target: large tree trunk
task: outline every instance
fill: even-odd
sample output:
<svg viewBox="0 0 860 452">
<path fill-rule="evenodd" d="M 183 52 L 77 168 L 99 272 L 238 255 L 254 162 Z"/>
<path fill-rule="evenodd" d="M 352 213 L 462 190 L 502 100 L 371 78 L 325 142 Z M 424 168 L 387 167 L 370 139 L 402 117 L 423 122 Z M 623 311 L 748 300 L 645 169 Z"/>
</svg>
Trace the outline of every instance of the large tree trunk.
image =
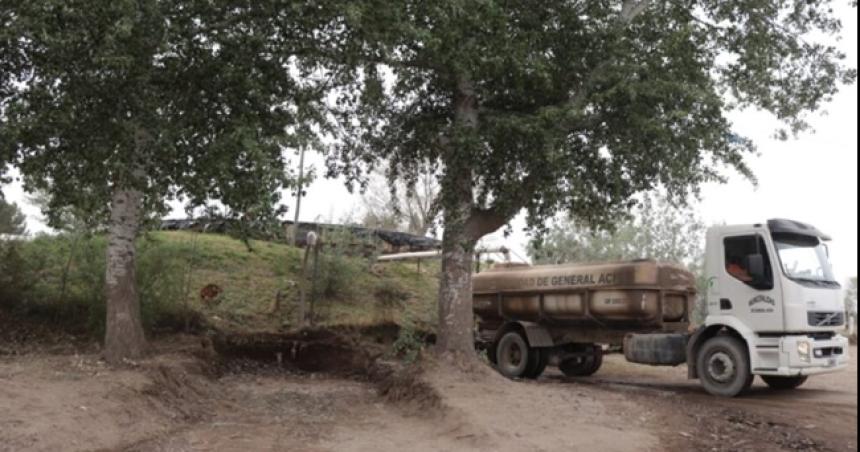
<svg viewBox="0 0 860 452">
<path fill-rule="evenodd" d="M 136 280 L 135 241 L 139 226 L 142 207 L 142 192 L 132 189 L 114 188 L 111 205 L 111 213 L 106 261 L 106 281 L 107 313 L 104 357 L 109 363 L 117 364 L 126 359 L 140 358 L 145 353 L 146 345 L 141 319 L 139 299 Z"/>
<path fill-rule="evenodd" d="M 466 222 L 471 206 L 467 204 L 458 209 L 449 208 L 445 213 L 442 252 L 442 263 L 438 305 L 439 312 L 439 324 L 436 344 L 438 352 L 461 354 L 474 352 L 472 293 L 471 272 L 476 240 L 468 235 L 466 228 Z"/>
<path fill-rule="evenodd" d="M 443 157 L 445 169 L 441 184 L 443 209 L 443 253 L 438 305 L 439 309 L 439 325 L 437 335 L 437 352 L 442 353 L 465 354 L 474 353 L 472 297 L 472 287 L 471 274 L 476 242 L 481 237 L 468 228 L 473 209 L 472 170 L 468 165 L 458 161 L 456 144 L 450 141 Z M 458 128 L 465 129 L 476 128 L 478 121 L 477 102 L 473 86 L 467 77 L 461 77 L 458 81 L 458 91 L 455 103 L 455 121 Z"/>
</svg>

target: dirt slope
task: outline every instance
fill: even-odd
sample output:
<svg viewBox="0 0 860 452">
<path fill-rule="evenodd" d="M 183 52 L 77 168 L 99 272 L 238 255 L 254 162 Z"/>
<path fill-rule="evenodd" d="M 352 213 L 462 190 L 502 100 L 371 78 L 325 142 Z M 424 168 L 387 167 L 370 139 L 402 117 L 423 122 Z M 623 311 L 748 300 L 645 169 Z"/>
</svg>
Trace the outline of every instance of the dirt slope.
<svg viewBox="0 0 860 452">
<path fill-rule="evenodd" d="M 313 451 L 396 451 L 477 450 L 481 451 L 660 450 L 659 440 L 652 432 L 648 411 L 620 397 L 583 386 L 563 393 L 550 384 L 509 382 L 488 369 L 466 373 L 429 370 L 420 383 L 439 395 L 437 404 L 392 403 L 380 396 L 375 383 L 316 374 L 300 374 L 268 370 L 232 373 L 213 378 L 199 359 L 184 352 L 161 353 L 128 369 L 112 370 L 100 365 L 96 355 L 33 355 L 0 358 L 0 451 L 36 450 L 232 451 L 260 450 Z"/>
</svg>

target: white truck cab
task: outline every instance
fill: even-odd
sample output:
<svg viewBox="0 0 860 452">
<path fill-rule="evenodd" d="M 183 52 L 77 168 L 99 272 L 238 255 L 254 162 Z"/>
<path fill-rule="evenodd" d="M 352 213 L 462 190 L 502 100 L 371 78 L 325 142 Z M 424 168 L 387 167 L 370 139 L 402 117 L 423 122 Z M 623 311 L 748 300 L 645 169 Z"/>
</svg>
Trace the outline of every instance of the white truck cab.
<svg viewBox="0 0 860 452">
<path fill-rule="evenodd" d="M 716 226 L 709 229 L 706 236 L 706 272 L 708 287 L 705 296 L 708 314 L 704 324 L 688 341 L 688 367 L 691 378 L 699 378 L 707 391 L 720 395 L 733 396 L 747 389 L 756 374 L 773 388 L 788 389 L 799 386 L 810 375 L 843 369 L 848 363 L 848 340 L 837 333 L 844 327 L 844 312 L 840 296 L 840 284 L 836 282 L 829 264 L 827 242 L 830 238 L 810 225 L 790 220 L 774 219 L 761 224 Z"/>
</svg>

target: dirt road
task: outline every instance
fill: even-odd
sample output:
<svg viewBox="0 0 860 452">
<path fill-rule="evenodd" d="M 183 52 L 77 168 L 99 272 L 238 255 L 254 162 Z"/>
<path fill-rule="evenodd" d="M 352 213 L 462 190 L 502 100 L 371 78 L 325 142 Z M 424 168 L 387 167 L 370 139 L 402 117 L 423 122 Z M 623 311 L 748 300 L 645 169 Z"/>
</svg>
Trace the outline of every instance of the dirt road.
<svg viewBox="0 0 860 452">
<path fill-rule="evenodd" d="M 845 371 L 811 377 L 804 385 L 793 391 L 772 391 L 757 377 L 749 394 L 734 398 L 716 398 L 705 393 L 696 380 L 688 380 L 686 366 L 670 367 L 655 367 L 630 364 L 619 354 L 609 355 L 598 373 L 589 378 L 569 379 L 556 372 L 549 372 L 543 379 L 545 383 L 562 385 L 568 383 L 584 384 L 625 393 L 640 404 L 652 407 L 672 416 L 675 426 L 664 431 L 662 439 L 671 440 L 672 430 L 681 439 L 686 430 L 692 437 L 698 423 L 690 421 L 698 416 L 705 416 L 713 426 L 721 422 L 725 423 L 723 434 L 736 437 L 735 441 L 744 441 L 745 427 L 761 423 L 764 431 L 756 434 L 776 433 L 776 449 L 812 449 L 856 451 L 858 445 L 857 422 L 857 346 L 851 346 L 851 365 Z M 754 441 L 746 441 L 731 449 L 740 449 Z M 715 441 L 714 447 L 720 447 L 720 441 Z"/>
</svg>

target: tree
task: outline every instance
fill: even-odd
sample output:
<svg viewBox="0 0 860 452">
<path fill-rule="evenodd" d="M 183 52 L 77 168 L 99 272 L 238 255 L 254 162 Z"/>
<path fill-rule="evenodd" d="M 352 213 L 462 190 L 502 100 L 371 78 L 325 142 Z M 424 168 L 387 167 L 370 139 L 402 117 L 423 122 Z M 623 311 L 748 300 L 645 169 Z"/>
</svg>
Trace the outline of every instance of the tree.
<svg viewBox="0 0 860 452">
<path fill-rule="evenodd" d="M 45 221 L 47 225 L 56 230 L 64 233 L 81 234 L 90 234 L 98 232 L 103 232 L 108 219 L 104 218 L 105 208 L 97 200 L 90 198 L 74 205 L 58 205 L 52 198 L 51 194 L 41 190 L 36 190 L 27 195 L 27 201 L 41 211 L 43 216 L 40 220 Z"/>
<path fill-rule="evenodd" d="M 436 201 L 439 190 L 435 175 L 429 169 L 421 172 L 411 186 L 405 181 L 401 179 L 392 180 L 380 174 L 374 174 L 362 195 L 363 225 L 372 228 L 404 231 L 417 235 L 424 236 L 432 229 L 438 216 L 438 206 Z"/>
<path fill-rule="evenodd" d="M 329 158 L 329 173 L 344 174 L 349 186 L 361 181 L 369 168 L 387 161 L 393 174 L 413 178 L 427 162 L 440 165 L 443 255 L 439 300 L 438 350 L 445 352 L 472 353 L 471 272 L 474 247 L 479 238 L 500 228 L 525 208 L 529 227 L 541 230 L 545 219 L 562 209 L 589 225 L 608 224 L 636 203 L 634 195 L 662 185 L 674 201 L 682 201 L 704 182 L 725 180 L 721 169 L 732 168 L 754 180 L 743 158 L 754 152 L 754 143 L 734 133 L 726 114 L 733 109 L 752 107 L 772 112 L 793 133 L 806 129 L 805 115 L 833 97 L 839 83 L 853 82 L 856 74 L 841 63 L 844 58 L 834 47 L 814 42 L 813 38 L 837 34 L 841 28 L 829 1 L 782 2 L 778 1 L 588 1 L 550 0 L 545 2 L 482 0 L 399 1 L 364 0 L 344 5 L 344 19 L 358 64 L 352 89 L 343 89 L 339 104 L 340 143 Z"/>
<path fill-rule="evenodd" d="M 17 205 L 16 203 L 10 203 L 4 200 L 1 193 L 0 196 L 0 234 L 23 235 L 27 233 L 26 224 L 26 217 Z"/>
<path fill-rule="evenodd" d="M 135 277 L 135 240 L 144 212 L 158 211 L 166 199 L 182 197 L 200 205 L 213 198 L 242 213 L 290 183 L 281 148 L 310 145 L 319 89 L 308 74 L 313 64 L 298 56 L 309 42 L 324 44 L 315 19 L 324 16 L 325 7 L 297 4 L 289 11 L 269 2 L 181 0 L 89 0 L 24 2 L 0 0 L 0 95 L 0 149 L 12 155 L 1 156 L 19 167 L 29 191 L 42 190 L 50 196 L 49 218 L 62 215 L 66 206 L 107 218 L 108 239 L 106 275 L 107 317 L 104 357 L 112 364 L 143 355 L 145 348 Z"/>
<path fill-rule="evenodd" d="M 707 289 L 707 279 L 704 274 L 704 248 L 706 227 L 703 221 L 691 206 L 675 206 L 665 197 L 650 194 L 642 197 L 641 203 L 634 208 L 629 217 L 622 217 L 611 229 L 590 227 L 573 218 L 563 216 L 553 223 L 545 235 L 533 238 L 529 243 L 528 252 L 533 262 L 539 264 L 556 264 L 574 262 L 598 262 L 621 261 L 644 258 L 683 265 L 696 276 L 701 302 Z M 696 308 L 693 320 L 702 320 L 706 312 L 706 306 L 701 303 Z"/>
<path fill-rule="evenodd" d="M 857 316 L 857 276 L 849 278 L 847 286 L 845 290 L 844 299 L 846 318 L 846 326 L 849 332 L 856 338 Z"/>
<path fill-rule="evenodd" d="M 552 225 L 544 236 L 532 239 L 529 244 L 528 253 L 535 264 L 555 264 L 573 262 L 599 262 L 629 260 L 643 258 L 678 263 L 695 270 L 702 266 L 704 255 L 704 233 L 707 227 L 692 207 L 674 207 L 667 199 L 657 196 L 645 196 L 641 203 L 631 211 L 631 216 L 623 218 L 610 229 L 592 228 L 572 218 L 562 217 Z"/>
</svg>

